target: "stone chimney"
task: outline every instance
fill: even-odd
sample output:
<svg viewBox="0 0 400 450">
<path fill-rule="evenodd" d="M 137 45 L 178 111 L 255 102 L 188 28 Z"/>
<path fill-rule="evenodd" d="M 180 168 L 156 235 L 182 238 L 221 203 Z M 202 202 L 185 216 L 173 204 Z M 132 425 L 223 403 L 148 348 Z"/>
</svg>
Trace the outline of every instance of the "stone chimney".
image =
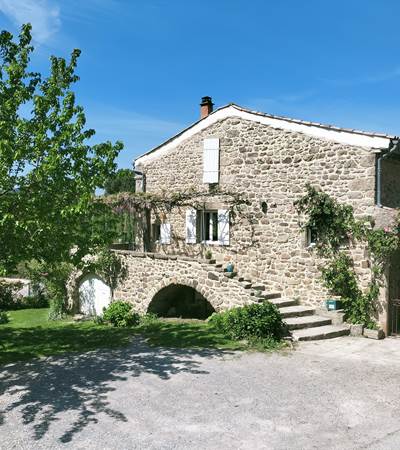
<svg viewBox="0 0 400 450">
<path fill-rule="evenodd" d="M 206 117 L 213 111 L 213 107 L 212 98 L 208 96 L 205 96 L 204 98 L 203 96 L 200 105 L 200 118 L 202 119 Z"/>
</svg>

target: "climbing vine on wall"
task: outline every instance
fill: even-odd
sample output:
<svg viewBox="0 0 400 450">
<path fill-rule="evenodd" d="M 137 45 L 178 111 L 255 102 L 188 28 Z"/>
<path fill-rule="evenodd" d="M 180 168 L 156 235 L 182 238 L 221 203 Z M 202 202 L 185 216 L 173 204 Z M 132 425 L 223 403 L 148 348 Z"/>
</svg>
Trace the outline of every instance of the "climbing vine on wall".
<svg viewBox="0 0 400 450">
<path fill-rule="evenodd" d="M 165 191 L 158 193 L 136 192 L 138 193 L 121 193 L 114 195 L 110 195 L 101 199 L 101 201 L 108 203 L 117 211 L 127 210 L 140 212 L 146 209 L 162 212 L 170 212 L 173 208 L 180 207 L 191 207 L 196 208 L 201 206 L 205 198 L 218 196 L 222 197 L 235 208 L 245 205 L 250 205 L 249 200 L 242 194 L 234 192 L 226 191 L 217 187 L 207 192 L 190 189 L 183 191 L 172 193 Z"/>
<path fill-rule="evenodd" d="M 352 323 L 360 323 L 368 327 L 377 327 L 374 318 L 379 291 L 383 278 L 385 265 L 394 251 L 399 248 L 399 226 L 397 225 L 392 229 L 382 229 L 374 228 L 373 218 L 366 218 L 362 220 L 355 218 L 353 209 L 350 205 L 342 204 L 324 192 L 310 185 L 306 186 L 307 191 L 305 195 L 294 203 L 298 214 L 306 214 L 307 220 L 304 226 L 314 229 L 316 233 L 316 244 L 315 248 L 318 254 L 326 260 L 326 264 L 321 269 L 322 280 L 325 287 L 334 295 L 339 295 L 343 299 L 346 320 Z M 354 261 L 349 250 L 349 245 L 357 243 L 365 244 L 371 263 L 371 279 L 366 290 L 362 291 L 354 266 Z"/>
<path fill-rule="evenodd" d="M 137 219 L 136 223 L 141 224 L 141 219 L 146 211 L 151 211 L 158 220 L 162 221 L 166 214 L 175 209 L 185 208 L 204 209 L 204 203 L 209 199 L 217 199 L 226 205 L 229 210 L 231 221 L 238 223 L 245 223 L 250 226 L 251 234 L 249 246 L 254 246 L 254 225 L 257 221 L 250 207 L 251 203 L 245 194 L 221 189 L 218 185 L 207 191 L 198 191 L 194 188 L 189 188 L 183 191 L 173 193 L 165 191 L 157 193 L 138 192 L 134 193 L 120 193 L 104 197 L 98 200 L 106 203 L 111 206 L 114 211 L 118 213 L 128 212 L 134 215 Z"/>
</svg>

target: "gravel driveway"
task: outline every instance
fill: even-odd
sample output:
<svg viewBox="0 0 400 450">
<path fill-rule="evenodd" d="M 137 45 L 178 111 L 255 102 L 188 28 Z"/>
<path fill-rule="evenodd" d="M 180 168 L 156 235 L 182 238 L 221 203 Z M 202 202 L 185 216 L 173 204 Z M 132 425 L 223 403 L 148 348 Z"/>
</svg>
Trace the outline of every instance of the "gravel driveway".
<svg viewBox="0 0 400 450">
<path fill-rule="evenodd" d="M 388 339 L 379 342 L 361 338 L 346 337 L 315 343 L 303 343 L 295 351 L 284 354 L 234 353 L 209 350 L 171 350 L 150 348 L 138 339 L 128 348 L 50 358 L 25 364 L 10 365 L 0 368 L 0 448 L 5 449 L 53 449 L 57 448 L 90 449 L 368 449 L 400 449 L 400 340 Z"/>
</svg>

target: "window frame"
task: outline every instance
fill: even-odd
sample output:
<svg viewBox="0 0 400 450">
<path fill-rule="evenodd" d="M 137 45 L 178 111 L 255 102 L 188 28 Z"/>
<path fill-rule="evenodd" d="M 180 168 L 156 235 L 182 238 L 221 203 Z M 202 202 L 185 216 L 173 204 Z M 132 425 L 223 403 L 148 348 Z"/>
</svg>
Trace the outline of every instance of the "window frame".
<svg viewBox="0 0 400 450">
<path fill-rule="evenodd" d="M 222 245 L 219 238 L 218 227 L 218 210 L 212 209 L 206 209 L 202 210 L 197 210 L 197 212 L 199 219 L 198 223 L 200 227 L 200 238 L 199 243 L 209 245 Z M 207 216 L 209 217 L 208 222 L 207 226 L 205 222 Z M 208 232 L 206 234 L 206 227 L 208 228 Z M 211 235 L 213 239 L 209 239 Z M 206 238 L 208 235 L 208 239 Z"/>
</svg>

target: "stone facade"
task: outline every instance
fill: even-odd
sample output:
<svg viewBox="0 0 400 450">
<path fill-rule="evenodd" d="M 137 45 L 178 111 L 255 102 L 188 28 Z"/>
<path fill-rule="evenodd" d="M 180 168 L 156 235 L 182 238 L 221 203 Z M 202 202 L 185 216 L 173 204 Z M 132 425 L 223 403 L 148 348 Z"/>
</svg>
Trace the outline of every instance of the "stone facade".
<svg viewBox="0 0 400 450">
<path fill-rule="evenodd" d="M 219 195 L 213 197 L 210 185 L 202 183 L 203 151 L 202 143 L 205 138 L 216 137 L 220 139 L 220 166 L 219 191 L 243 194 L 251 203 L 242 210 L 246 220 L 238 214 L 231 218 L 229 246 L 187 244 L 185 240 L 185 208 L 176 208 L 162 216 L 160 221 L 171 224 L 172 240 L 170 245 L 153 244 L 153 250 L 159 253 L 201 256 L 207 249 L 211 249 L 213 256 L 224 261 L 232 261 L 240 275 L 265 284 L 272 290 L 279 291 L 285 296 L 298 298 L 303 303 L 318 306 L 327 296 L 319 281 L 319 263 L 314 252 L 306 246 L 306 238 L 294 206 L 294 201 L 304 194 L 307 182 L 322 189 L 342 202 L 350 203 L 358 216 L 373 216 L 375 209 L 375 153 L 368 148 L 339 143 L 298 132 L 280 129 L 236 117 L 231 117 L 217 122 L 161 155 L 147 161 L 138 161 L 137 168 L 146 174 L 146 190 L 151 193 L 196 191 L 205 195 L 196 199 L 197 205 L 203 201 L 206 210 L 209 204 L 225 207 L 229 202 L 229 196 Z M 360 276 L 366 285 L 370 275 L 363 248 L 352 249 Z M 156 220 L 153 214 L 152 223 Z"/>
</svg>

